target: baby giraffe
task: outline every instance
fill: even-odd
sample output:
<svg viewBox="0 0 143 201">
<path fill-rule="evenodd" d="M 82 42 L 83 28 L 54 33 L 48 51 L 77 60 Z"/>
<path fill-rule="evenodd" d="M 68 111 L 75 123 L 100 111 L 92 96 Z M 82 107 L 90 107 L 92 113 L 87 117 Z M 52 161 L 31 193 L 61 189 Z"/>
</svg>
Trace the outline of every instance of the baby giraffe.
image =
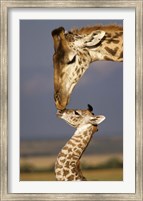
<svg viewBox="0 0 143 201">
<path fill-rule="evenodd" d="M 98 126 L 105 118 L 105 117 L 101 115 L 94 115 L 92 106 L 88 105 L 88 109 L 84 110 L 76 110 L 70 109 L 58 110 L 57 113 L 58 117 L 65 120 L 67 123 L 76 128 L 77 128 L 75 132 L 69 141 L 67 142 L 58 155 L 55 165 L 55 169 L 56 179 L 59 181 L 83 181 L 87 179 L 82 175 L 82 173 L 80 169 L 80 159 L 83 153 L 87 147 L 94 133 L 98 131 L 97 125 Z"/>
</svg>

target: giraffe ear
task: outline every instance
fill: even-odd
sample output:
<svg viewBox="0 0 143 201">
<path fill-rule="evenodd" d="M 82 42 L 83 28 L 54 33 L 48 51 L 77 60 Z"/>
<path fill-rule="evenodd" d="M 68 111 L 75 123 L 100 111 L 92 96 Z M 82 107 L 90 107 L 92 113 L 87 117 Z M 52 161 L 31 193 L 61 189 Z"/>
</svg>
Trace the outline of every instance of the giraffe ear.
<svg viewBox="0 0 143 201">
<path fill-rule="evenodd" d="M 98 44 L 102 39 L 105 35 L 105 32 L 101 30 L 96 30 L 98 31 L 93 31 L 92 33 L 88 35 L 83 38 L 83 46 L 88 47 L 94 46 Z"/>
<path fill-rule="evenodd" d="M 105 116 L 101 115 L 97 115 L 99 116 L 95 116 L 90 119 L 90 123 L 94 125 L 98 125 L 99 124 L 105 120 Z"/>
</svg>

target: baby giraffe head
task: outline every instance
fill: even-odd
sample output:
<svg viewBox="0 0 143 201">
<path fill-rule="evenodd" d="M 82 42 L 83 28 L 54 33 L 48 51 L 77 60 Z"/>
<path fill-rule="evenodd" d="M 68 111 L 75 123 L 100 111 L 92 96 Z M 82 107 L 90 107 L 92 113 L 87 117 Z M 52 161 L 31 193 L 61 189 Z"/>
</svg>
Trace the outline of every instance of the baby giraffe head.
<svg viewBox="0 0 143 201">
<path fill-rule="evenodd" d="M 73 109 L 69 109 L 59 110 L 57 112 L 57 116 L 62 119 L 63 119 L 70 125 L 76 128 L 78 128 L 84 125 L 89 124 L 93 125 L 94 126 L 99 126 L 97 125 L 101 123 L 101 122 L 105 120 L 105 116 L 101 115 L 94 115 L 92 106 L 88 104 L 88 108 L 86 110 L 82 110 L 76 109 L 78 110 Z"/>
</svg>

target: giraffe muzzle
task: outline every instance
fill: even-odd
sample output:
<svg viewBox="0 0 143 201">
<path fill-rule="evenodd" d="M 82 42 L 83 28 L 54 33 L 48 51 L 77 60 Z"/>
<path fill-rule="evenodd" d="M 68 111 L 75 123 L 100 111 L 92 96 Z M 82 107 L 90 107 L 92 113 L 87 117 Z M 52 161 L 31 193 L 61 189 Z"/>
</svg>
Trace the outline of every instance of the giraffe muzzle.
<svg viewBox="0 0 143 201">
<path fill-rule="evenodd" d="M 66 109 L 62 109 L 64 110 L 57 110 L 56 116 L 57 115 L 59 117 L 61 117 Z"/>
<path fill-rule="evenodd" d="M 57 110 L 61 110 L 61 111 L 65 109 L 69 101 L 69 96 L 65 95 L 67 93 L 58 92 L 56 93 L 55 93 L 54 97 L 55 103 Z"/>
</svg>

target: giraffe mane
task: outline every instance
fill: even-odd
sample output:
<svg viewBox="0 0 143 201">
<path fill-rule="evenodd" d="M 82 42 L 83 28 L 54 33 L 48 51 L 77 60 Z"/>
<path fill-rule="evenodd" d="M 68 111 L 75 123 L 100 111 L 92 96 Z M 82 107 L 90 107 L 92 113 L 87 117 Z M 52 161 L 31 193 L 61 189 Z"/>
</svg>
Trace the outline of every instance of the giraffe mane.
<svg viewBox="0 0 143 201">
<path fill-rule="evenodd" d="M 89 26 L 81 28 L 73 28 L 72 31 L 74 34 L 87 34 L 92 32 L 93 31 L 97 30 L 110 31 L 110 32 L 113 31 L 123 31 L 123 27 L 119 25 L 113 24 L 109 25 L 103 25 Z"/>
</svg>

